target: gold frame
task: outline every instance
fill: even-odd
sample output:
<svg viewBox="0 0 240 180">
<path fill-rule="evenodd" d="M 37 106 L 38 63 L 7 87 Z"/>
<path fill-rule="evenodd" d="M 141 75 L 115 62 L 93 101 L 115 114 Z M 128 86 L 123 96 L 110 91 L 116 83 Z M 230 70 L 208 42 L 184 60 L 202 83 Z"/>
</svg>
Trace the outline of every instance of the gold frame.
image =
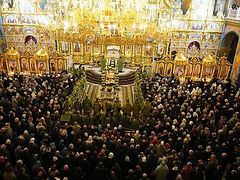
<svg viewBox="0 0 240 180">
<path fill-rule="evenodd" d="M 56 52 L 54 52 L 49 58 L 49 72 L 52 73 L 57 73 L 58 71 L 58 62 L 59 54 Z M 53 62 L 55 66 L 55 70 L 52 70 L 51 62 L 52 63 Z"/>
<path fill-rule="evenodd" d="M 37 73 L 37 66 L 36 61 L 33 56 L 30 56 L 29 58 L 30 68 L 30 72 L 33 73 Z M 33 70 L 33 68 L 34 68 L 34 69 Z"/>
<path fill-rule="evenodd" d="M 216 59 L 211 53 L 206 56 L 204 58 L 202 62 L 201 78 L 204 78 L 208 83 L 212 78 L 213 80 L 216 65 L 217 65 Z M 208 70 L 210 72 L 204 72 Z M 206 74 L 207 73 L 209 74 Z"/>
<path fill-rule="evenodd" d="M 40 49 L 39 51 L 34 54 L 34 58 L 36 61 L 37 73 L 42 75 L 43 74 L 47 73 L 48 71 L 49 73 L 49 58 L 48 54 L 44 49 Z M 45 67 L 44 66 L 42 67 L 40 67 L 38 66 L 44 63 L 45 64 Z M 45 70 L 43 69 L 45 68 Z"/>
<path fill-rule="evenodd" d="M 221 68 L 218 78 L 223 80 L 227 79 L 229 75 L 230 69 L 232 65 L 231 63 L 227 61 L 227 57 L 223 56 L 225 57 L 221 57 L 219 60 L 219 61 Z"/>
<path fill-rule="evenodd" d="M 201 62 L 200 57 L 196 56 L 192 58 L 193 66 L 193 71 L 191 79 L 194 81 L 200 81 L 201 79 L 202 64 L 202 60 Z M 198 70 L 199 72 L 196 71 Z"/>
<path fill-rule="evenodd" d="M 15 73 L 20 72 L 21 67 L 20 66 L 20 55 L 17 50 L 16 50 L 13 48 L 12 48 L 6 52 L 5 57 L 7 65 L 7 69 L 8 73 Z M 16 61 L 17 65 L 16 66 L 17 69 L 12 71 L 10 68 L 10 61 Z"/>
<path fill-rule="evenodd" d="M 191 60 L 188 60 L 188 64 L 186 65 L 186 67 L 185 67 L 185 73 L 184 75 L 186 78 L 191 78 L 193 73 L 193 62 L 192 59 Z M 190 70 L 190 74 L 188 74 L 188 70 Z M 191 66 L 191 67 L 190 66 Z M 189 68 L 190 67 L 190 68 Z"/>
<path fill-rule="evenodd" d="M 0 71 L 4 72 L 3 63 L 3 62 L 5 59 L 4 60 L 4 56 L 0 51 Z"/>
<path fill-rule="evenodd" d="M 56 59 L 52 57 L 49 59 L 49 72 L 52 73 L 58 72 L 57 63 L 58 63 L 57 59 Z M 55 67 L 52 67 L 52 63 L 54 66 Z M 56 69 L 53 69 L 54 68 Z"/>
<path fill-rule="evenodd" d="M 41 75 L 49 72 L 49 68 L 48 61 L 47 59 L 40 59 L 36 60 L 37 71 L 39 75 L 40 73 Z M 42 67 L 40 66 L 43 65 Z"/>
<path fill-rule="evenodd" d="M 58 59 L 58 71 L 59 73 L 63 71 L 64 70 L 66 70 L 66 65 L 67 67 L 66 60 L 60 57 Z M 63 68 L 61 67 L 60 66 L 61 63 L 64 67 Z"/>
<path fill-rule="evenodd" d="M 188 64 L 188 60 L 186 56 L 182 53 L 178 54 L 177 54 L 174 61 L 174 66 L 173 73 L 175 77 L 180 78 L 181 76 L 181 78 L 185 77 L 185 75 L 186 65 Z M 179 73 L 178 69 L 182 69 L 181 70 Z"/>
<path fill-rule="evenodd" d="M 194 56 L 192 57 L 188 60 L 185 56 L 181 55 L 178 54 L 175 59 L 174 61 L 168 56 L 163 57 L 159 60 L 155 61 L 156 66 L 155 67 L 155 73 L 159 73 L 162 76 L 170 76 L 175 75 L 175 77 L 184 79 L 185 78 L 190 79 L 194 81 L 201 81 L 202 78 L 205 78 L 206 81 L 210 81 L 212 78 L 216 76 L 214 73 L 215 73 L 217 68 L 218 66 L 220 71 L 219 71 L 217 75 L 219 79 L 223 79 L 223 80 L 227 78 L 229 74 L 231 66 L 231 63 L 228 62 L 226 57 L 221 57 L 217 62 L 216 57 L 215 57 L 210 54 L 206 56 L 205 57 L 203 61 L 202 62 L 199 56 Z M 181 75 L 176 75 L 176 72 L 179 66 L 180 67 L 185 70 L 184 71 Z M 207 68 L 211 68 L 210 71 L 211 71 L 209 75 L 205 75 L 203 71 Z M 162 66 L 162 72 L 158 69 Z M 190 68 L 190 72 L 188 75 L 188 68 Z M 220 74 L 224 73 L 224 75 Z"/>
<path fill-rule="evenodd" d="M 165 76 L 165 67 L 166 69 L 164 60 L 160 59 L 162 60 L 157 61 L 156 65 L 157 71 L 155 71 L 161 75 L 161 76 Z M 162 70 L 160 69 L 162 66 Z"/>
<path fill-rule="evenodd" d="M 21 68 L 21 72 L 25 73 L 29 72 L 30 69 L 29 64 L 29 59 L 28 59 L 24 56 L 23 55 L 20 59 Z M 23 64 L 24 62 L 22 61 L 25 61 L 25 64 Z"/>
<path fill-rule="evenodd" d="M 171 60 L 170 56 L 166 56 L 164 59 L 165 63 L 165 76 L 171 77 L 173 75 L 174 71 L 173 72 L 174 68 L 174 63 L 172 59 Z"/>
</svg>

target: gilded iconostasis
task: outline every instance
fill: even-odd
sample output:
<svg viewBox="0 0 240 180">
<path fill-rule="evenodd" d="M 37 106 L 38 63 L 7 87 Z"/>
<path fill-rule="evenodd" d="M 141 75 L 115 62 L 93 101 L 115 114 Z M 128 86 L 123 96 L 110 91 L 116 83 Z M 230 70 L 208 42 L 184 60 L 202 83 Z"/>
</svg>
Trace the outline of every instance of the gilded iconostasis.
<svg viewBox="0 0 240 180">
<path fill-rule="evenodd" d="M 164 68 L 160 63 L 169 57 L 171 61 L 178 55 L 183 55 L 189 60 L 190 64 L 199 64 L 199 62 L 193 60 L 195 57 L 201 61 L 201 66 L 203 66 L 203 59 L 207 57 L 212 56 L 217 65 L 224 56 L 228 57 L 228 52 L 219 55 L 220 48 L 224 32 L 226 20 L 226 7 L 231 6 L 231 4 L 224 3 L 220 0 L 145 0 L 138 1 L 132 0 L 63 0 L 58 1 L 52 0 L 1 0 L 1 10 L 4 38 L 2 38 L 2 46 L 3 52 L 14 50 L 19 53 L 18 57 L 20 66 L 17 65 L 12 71 L 25 71 L 42 73 L 47 72 L 60 71 L 63 67 L 59 65 L 59 60 L 64 59 L 64 67 L 66 67 L 70 64 L 87 64 L 97 65 L 101 57 L 110 58 L 115 58 L 124 57 L 124 62 L 131 66 L 140 65 L 144 66 L 156 62 L 152 70 L 165 75 L 167 71 L 168 61 L 164 61 Z M 37 63 L 36 54 L 40 51 L 45 51 L 47 56 L 47 62 L 43 61 L 41 65 Z M 8 70 L 7 66 L 3 66 L 3 62 L 5 62 L 7 53 L 3 53 L 2 58 L 2 69 Z M 179 73 L 188 77 L 193 73 L 188 72 Z M 36 61 L 35 65 L 31 66 L 32 60 Z M 193 70 L 190 65 L 186 68 Z M 199 78 L 203 76 L 199 71 Z M 22 67 L 26 62 L 27 66 Z M 231 15 L 231 10 L 227 15 Z M 228 62 L 228 64 L 233 64 L 233 62 Z M 208 74 L 214 74 L 214 72 Z"/>
</svg>

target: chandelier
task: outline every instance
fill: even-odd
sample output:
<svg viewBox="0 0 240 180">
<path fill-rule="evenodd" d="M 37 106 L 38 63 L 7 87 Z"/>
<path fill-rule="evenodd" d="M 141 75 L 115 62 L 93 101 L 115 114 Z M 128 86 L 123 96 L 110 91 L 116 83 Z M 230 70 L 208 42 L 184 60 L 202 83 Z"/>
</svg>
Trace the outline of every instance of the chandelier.
<svg viewBox="0 0 240 180">
<path fill-rule="evenodd" d="M 123 36 L 130 37 L 136 35 L 145 35 L 146 33 L 153 34 L 170 32 L 172 27 L 171 20 L 171 13 L 170 8 L 173 4 L 169 1 L 165 0 L 162 1 L 156 0 L 85 0 L 62 0 L 58 1 L 52 1 L 53 5 L 48 7 L 52 7 L 50 17 L 47 22 L 41 24 L 51 31 L 57 31 L 64 32 L 67 34 L 75 34 L 75 36 L 80 35 L 82 32 L 89 31 L 95 32 L 97 36 L 109 35 L 114 36 Z"/>
</svg>

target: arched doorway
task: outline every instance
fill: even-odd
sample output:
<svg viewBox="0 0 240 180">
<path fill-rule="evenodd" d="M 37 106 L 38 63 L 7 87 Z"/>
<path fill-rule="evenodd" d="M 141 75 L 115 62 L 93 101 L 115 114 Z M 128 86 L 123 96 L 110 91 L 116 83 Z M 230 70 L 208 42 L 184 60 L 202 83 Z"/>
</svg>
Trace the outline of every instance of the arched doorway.
<svg viewBox="0 0 240 180">
<path fill-rule="evenodd" d="M 234 63 L 234 61 L 237 49 L 239 38 L 238 34 L 236 32 L 232 31 L 231 31 L 227 33 L 224 37 L 222 41 L 221 47 L 219 53 L 220 56 L 226 56 L 228 61 L 232 64 Z M 233 65 L 230 70 L 231 73 L 229 75 L 233 73 L 232 70 L 232 69 L 234 65 Z M 235 73 L 235 70 L 234 71 Z"/>
<path fill-rule="evenodd" d="M 221 49 L 228 49 L 228 52 L 224 52 L 227 57 L 228 61 L 233 64 L 233 63 L 235 56 L 236 52 L 239 39 L 239 37 L 235 32 L 231 31 L 232 32 L 227 33 L 224 37 L 222 42 Z"/>
<path fill-rule="evenodd" d="M 25 44 L 29 44 L 27 43 L 32 40 L 35 44 L 37 44 L 37 40 L 34 36 L 30 35 L 26 36 L 25 40 Z"/>
<path fill-rule="evenodd" d="M 199 55 L 200 47 L 200 43 L 196 41 L 191 42 L 188 46 L 188 54 L 190 57 Z"/>
<path fill-rule="evenodd" d="M 199 42 L 195 41 L 192 42 L 188 45 L 188 49 L 190 49 L 194 47 L 194 45 L 196 49 L 199 50 L 200 50 L 200 46 Z"/>
</svg>

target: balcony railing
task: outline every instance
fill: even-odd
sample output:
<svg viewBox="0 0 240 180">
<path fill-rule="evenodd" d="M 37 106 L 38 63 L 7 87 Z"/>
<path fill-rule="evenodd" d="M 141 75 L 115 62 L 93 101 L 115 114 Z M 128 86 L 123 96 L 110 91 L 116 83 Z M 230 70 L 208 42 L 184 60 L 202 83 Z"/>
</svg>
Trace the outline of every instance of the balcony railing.
<svg viewBox="0 0 240 180">
<path fill-rule="evenodd" d="M 240 8 L 236 9 L 228 9 L 226 18 L 230 20 L 236 20 L 240 21 Z"/>
</svg>

